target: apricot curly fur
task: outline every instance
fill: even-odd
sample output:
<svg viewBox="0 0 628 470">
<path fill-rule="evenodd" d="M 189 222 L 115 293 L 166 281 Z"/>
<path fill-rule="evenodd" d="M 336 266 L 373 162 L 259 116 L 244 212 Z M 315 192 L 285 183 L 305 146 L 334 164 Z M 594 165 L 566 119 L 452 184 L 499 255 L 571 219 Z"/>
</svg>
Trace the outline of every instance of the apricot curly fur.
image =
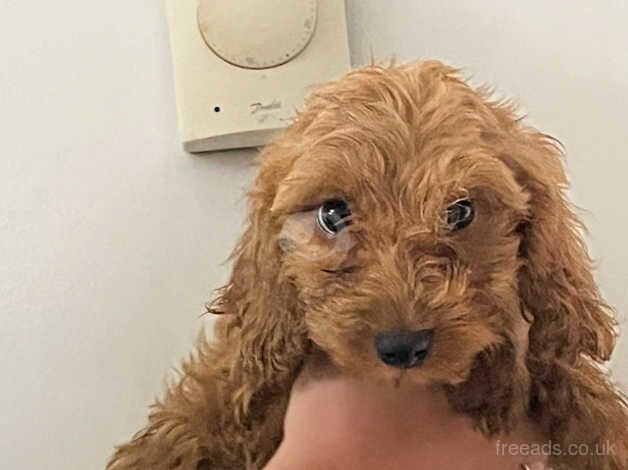
<svg viewBox="0 0 628 470">
<path fill-rule="evenodd" d="M 556 140 L 524 125 L 511 104 L 491 101 L 488 92 L 470 88 L 454 69 L 433 60 L 411 64 L 366 67 L 318 89 L 292 125 L 261 153 L 259 173 L 251 192 L 248 227 L 235 253 L 232 278 L 207 309 L 218 315 L 214 340 L 200 339 L 197 351 L 183 366 L 180 379 L 152 409 L 147 426 L 128 443 L 118 448 L 107 469 L 260 469 L 282 440 L 282 424 L 290 389 L 304 359 L 315 350 L 322 350 L 347 373 L 378 381 L 408 380 L 443 387 L 454 408 L 469 415 L 486 435 L 507 432 L 524 413 L 535 422 L 546 437 L 566 450 L 570 444 L 596 446 L 613 443 L 613 453 L 553 456 L 551 464 L 558 469 L 625 470 L 628 466 L 628 408 L 625 397 L 602 367 L 612 354 L 617 332 L 612 310 L 603 300 L 592 276 L 592 265 L 581 234 L 583 228 L 564 195 L 567 185 L 560 146 Z M 424 364 L 401 375 L 380 362 L 374 352 L 373 337 L 378 331 L 434 328 L 433 351 Z M 314 226 L 314 209 L 328 198 L 344 198 L 353 210 L 353 223 L 337 238 L 324 237 Z M 442 211 L 459 198 L 471 198 L 477 212 L 471 226 L 454 233 L 445 230 Z M 517 343 L 516 326 L 522 316 L 531 323 L 527 352 Z"/>
</svg>

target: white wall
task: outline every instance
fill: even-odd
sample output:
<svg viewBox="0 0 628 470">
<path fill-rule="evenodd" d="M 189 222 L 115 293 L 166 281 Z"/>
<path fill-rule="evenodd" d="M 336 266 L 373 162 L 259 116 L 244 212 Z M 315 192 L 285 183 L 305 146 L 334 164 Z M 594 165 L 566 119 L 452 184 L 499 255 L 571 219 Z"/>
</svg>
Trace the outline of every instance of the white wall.
<svg viewBox="0 0 628 470">
<path fill-rule="evenodd" d="M 187 351 L 204 320 L 198 317 L 210 292 L 224 280 L 229 268 L 224 263 L 242 226 L 244 190 L 252 178 L 251 151 L 202 157 L 185 155 L 177 144 L 173 91 L 166 29 L 160 0 L 92 2 L 73 0 L 34 3 L 4 0 L 0 16 L 0 371 L 0 469 L 101 469 L 114 443 L 127 438 L 144 421 L 145 407 L 163 386 L 164 375 Z M 626 291 L 628 248 L 623 239 L 628 226 L 623 200 L 628 196 L 623 174 L 628 170 L 623 146 L 626 134 L 622 101 L 628 96 L 628 59 L 621 47 L 628 42 L 626 6 L 617 0 L 590 12 L 590 1 L 457 2 L 394 0 L 349 1 L 348 10 L 354 64 L 368 62 L 370 48 L 377 58 L 397 54 L 400 58 L 440 57 L 465 67 L 478 80 L 498 84 L 503 92 L 520 97 L 535 124 L 560 138 L 568 149 L 576 202 L 587 208 L 594 252 L 600 261 L 599 279 L 610 301 L 624 312 L 628 310 Z M 616 376 L 628 381 L 625 341 L 617 355 Z"/>
</svg>

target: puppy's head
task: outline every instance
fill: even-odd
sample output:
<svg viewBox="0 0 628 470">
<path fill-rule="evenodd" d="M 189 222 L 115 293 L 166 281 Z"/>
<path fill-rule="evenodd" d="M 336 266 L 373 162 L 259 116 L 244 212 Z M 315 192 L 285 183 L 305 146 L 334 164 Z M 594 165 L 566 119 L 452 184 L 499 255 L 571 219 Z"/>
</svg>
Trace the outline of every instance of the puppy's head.
<svg viewBox="0 0 628 470">
<path fill-rule="evenodd" d="M 225 311 L 236 310 L 249 352 L 277 369 L 286 355 L 298 356 L 300 341 L 311 340 L 347 372 L 387 381 L 402 377 L 419 382 L 457 384 L 467 378 L 478 353 L 516 343 L 516 326 L 525 308 L 535 316 L 531 346 L 552 356 L 585 353 L 596 358 L 607 357 L 613 344 L 612 324 L 591 278 L 589 260 L 577 229 L 577 222 L 563 197 L 565 179 L 555 141 L 521 125 L 509 107 L 489 102 L 483 93 L 474 91 L 456 76 L 455 70 L 434 61 L 387 68 L 369 66 L 315 92 L 294 124 L 262 155 L 262 167 L 252 194 L 251 223 L 238 254 L 233 278 L 221 301 Z"/>
</svg>

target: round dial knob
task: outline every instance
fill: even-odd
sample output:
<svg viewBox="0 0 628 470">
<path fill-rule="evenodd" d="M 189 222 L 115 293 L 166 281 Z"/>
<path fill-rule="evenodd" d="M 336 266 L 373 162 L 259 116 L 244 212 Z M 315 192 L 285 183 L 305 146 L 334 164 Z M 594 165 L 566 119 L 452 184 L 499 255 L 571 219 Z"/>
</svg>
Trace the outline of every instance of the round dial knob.
<svg viewBox="0 0 628 470">
<path fill-rule="evenodd" d="M 317 0 L 199 0 L 197 16 L 200 31 L 206 43 L 217 56 L 230 63 L 245 68 L 260 69 L 273 67 L 288 62 L 305 49 L 314 33 L 317 15 Z"/>
</svg>

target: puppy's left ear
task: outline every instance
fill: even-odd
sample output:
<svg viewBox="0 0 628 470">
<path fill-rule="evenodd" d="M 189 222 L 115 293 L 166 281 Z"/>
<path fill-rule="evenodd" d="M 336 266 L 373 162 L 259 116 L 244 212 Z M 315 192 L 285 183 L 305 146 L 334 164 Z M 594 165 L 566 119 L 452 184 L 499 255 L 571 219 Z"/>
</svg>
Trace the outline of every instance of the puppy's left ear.
<svg viewBox="0 0 628 470">
<path fill-rule="evenodd" d="M 525 130 L 508 151 L 510 155 L 503 159 L 510 166 L 519 182 L 530 195 L 529 217 L 520 225 L 521 241 L 520 251 L 523 262 L 519 283 L 520 294 L 525 306 L 535 317 L 530 331 L 529 346 L 532 360 L 547 364 L 556 359 L 573 365 L 582 354 L 597 362 L 607 361 L 613 349 L 616 335 L 612 311 L 602 298 L 595 282 L 592 272 L 592 263 L 582 236 L 584 226 L 575 214 L 566 198 L 567 179 L 562 164 L 562 156 L 559 145 L 551 138 L 531 130 Z"/>
<path fill-rule="evenodd" d="M 606 443 L 617 443 L 617 452 L 594 456 L 583 454 L 565 458 L 564 468 L 579 468 L 614 469 L 627 468 L 628 445 L 625 435 L 628 424 L 628 404 L 623 393 L 616 388 L 601 365 L 610 358 L 616 340 L 616 325 L 612 310 L 602 298 L 594 280 L 591 261 L 582 235 L 583 225 L 574 213 L 565 196 L 567 181 L 563 168 L 561 150 L 554 140 L 531 130 L 518 130 L 519 135 L 510 146 L 509 157 L 505 157 L 520 183 L 530 196 L 528 218 L 521 226 L 519 292 L 524 306 L 534 318 L 529 334 L 529 344 L 526 363 L 531 378 L 528 414 L 538 423 L 543 432 L 564 445 L 577 443 L 600 448 Z"/>
</svg>

